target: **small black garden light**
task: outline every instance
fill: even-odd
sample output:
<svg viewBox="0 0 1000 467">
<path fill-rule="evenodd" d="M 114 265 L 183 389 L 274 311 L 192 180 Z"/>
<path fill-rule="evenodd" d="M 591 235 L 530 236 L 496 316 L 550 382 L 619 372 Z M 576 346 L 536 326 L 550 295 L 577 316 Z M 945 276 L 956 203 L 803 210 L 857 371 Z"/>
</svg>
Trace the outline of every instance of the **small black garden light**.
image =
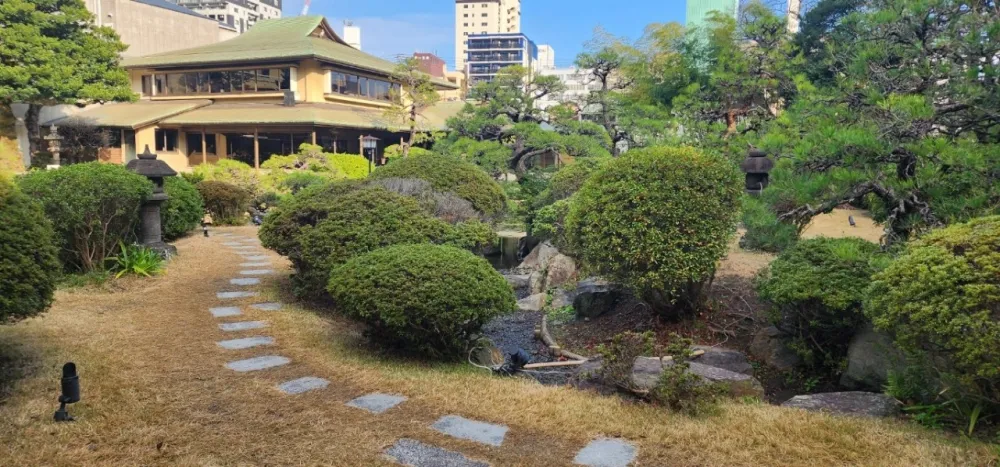
<svg viewBox="0 0 1000 467">
<path fill-rule="evenodd" d="M 78 402 L 80 399 L 80 390 L 79 377 L 77 373 L 75 363 L 69 362 L 63 366 L 63 373 L 61 381 L 61 394 L 58 399 L 60 406 L 54 415 L 54 420 L 58 422 L 68 421 L 72 421 L 75 419 L 67 412 L 66 405 Z"/>
</svg>

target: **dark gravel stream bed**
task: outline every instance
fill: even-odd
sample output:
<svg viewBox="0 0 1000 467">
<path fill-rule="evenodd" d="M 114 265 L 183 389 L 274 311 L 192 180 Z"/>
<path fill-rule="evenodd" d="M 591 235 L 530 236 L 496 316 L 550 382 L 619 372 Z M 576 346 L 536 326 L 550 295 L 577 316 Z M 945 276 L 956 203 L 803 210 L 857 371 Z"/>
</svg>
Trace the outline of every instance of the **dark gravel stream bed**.
<svg viewBox="0 0 1000 467">
<path fill-rule="evenodd" d="M 522 348 L 531 355 L 531 363 L 548 362 L 552 360 L 545 345 L 534 337 L 534 329 L 541 325 L 542 312 L 515 312 L 497 318 L 486 324 L 483 329 L 484 334 L 507 356 Z"/>
</svg>

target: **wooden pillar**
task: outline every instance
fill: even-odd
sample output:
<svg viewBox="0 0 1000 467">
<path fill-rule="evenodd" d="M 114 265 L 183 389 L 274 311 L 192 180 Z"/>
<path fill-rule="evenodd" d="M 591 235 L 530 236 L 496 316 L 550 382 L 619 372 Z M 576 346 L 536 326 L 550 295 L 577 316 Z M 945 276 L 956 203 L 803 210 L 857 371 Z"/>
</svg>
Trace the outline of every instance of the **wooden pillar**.
<svg viewBox="0 0 1000 467">
<path fill-rule="evenodd" d="M 254 165 L 255 169 L 259 169 L 260 163 L 259 141 L 258 137 L 259 135 L 257 126 L 254 129 Z"/>
<path fill-rule="evenodd" d="M 207 148 L 206 133 L 205 128 L 202 128 L 201 134 L 202 152 L 202 163 L 203 165 L 207 164 Z"/>
<path fill-rule="evenodd" d="M 311 133 L 311 143 L 312 145 L 316 145 L 317 143 L 317 133 L 315 129 L 316 128 L 314 128 Z"/>
</svg>

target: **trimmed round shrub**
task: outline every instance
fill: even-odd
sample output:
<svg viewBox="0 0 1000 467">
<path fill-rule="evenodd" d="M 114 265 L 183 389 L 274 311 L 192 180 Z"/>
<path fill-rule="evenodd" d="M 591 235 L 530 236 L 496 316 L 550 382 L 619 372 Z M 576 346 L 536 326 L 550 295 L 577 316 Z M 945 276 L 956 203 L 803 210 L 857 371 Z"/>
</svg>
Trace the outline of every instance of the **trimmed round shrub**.
<svg viewBox="0 0 1000 467">
<path fill-rule="evenodd" d="M 54 170 L 31 172 L 20 179 L 20 188 L 26 194 L 41 203 L 47 217 L 52 221 L 61 250 L 60 257 L 65 268 L 69 270 L 93 271 L 104 267 L 105 259 L 118 251 L 120 244 L 128 243 L 140 221 L 139 212 L 142 202 L 152 194 L 153 185 L 147 178 L 128 171 L 123 166 L 92 162 L 67 166 Z"/>
<path fill-rule="evenodd" d="M 277 186 L 280 190 L 295 194 L 305 188 L 316 185 L 322 185 L 330 182 L 330 178 L 315 172 L 299 171 L 289 173 L 285 174 L 280 177 Z"/>
<path fill-rule="evenodd" d="M 397 178 L 415 178 L 428 181 L 437 192 L 451 192 L 466 200 L 470 201 L 475 209 L 491 217 L 502 212 L 506 204 L 506 197 L 501 186 L 480 168 L 475 165 L 457 158 L 438 154 L 429 154 L 419 157 L 409 157 L 400 159 L 380 168 L 371 175 L 374 179 Z"/>
<path fill-rule="evenodd" d="M 230 183 L 206 180 L 198 184 L 197 189 L 203 199 L 205 208 L 213 216 L 213 222 L 217 225 L 243 225 L 246 221 L 246 213 L 252 201 L 252 194 Z"/>
<path fill-rule="evenodd" d="M 391 246 L 355 257 L 331 271 L 328 289 L 339 311 L 368 323 L 371 336 L 381 343 L 438 358 L 462 357 L 483 326 L 496 316 L 513 311 L 516 306 L 511 286 L 487 261 L 468 252 L 454 247 L 424 244 Z"/>
<path fill-rule="evenodd" d="M 334 168 L 341 174 L 348 179 L 355 180 L 363 179 L 368 177 L 370 168 L 368 160 L 364 157 L 359 155 L 343 154 L 327 154 L 326 156 L 330 165 Z"/>
<path fill-rule="evenodd" d="M 202 164 L 194 167 L 192 177 L 200 181 L 209 181 L 224 182 L 236 186 L 249 193 L 253 197 L 257 196 L 271 188 L 266 177 L 262 178 L 260 173 L 249 165 L 239 161 L 230 159 L 223 159 L 214 164 Z"/>
<path fill-rule="evenodd" d="M 865 311 L 877 328 L 891 333 L 902 350 L 924 355 L 943 373 L 963 383 L 964 387 L 980 394 L 1000 406 L 1000 284 L 1000 216 L 980 218 L 934 231 L 908 245 L 905 251 L 884 270 L 875 275 L 868 290 Z"/>
<path fill-rule="evenodd" d="M 567 165 L 559 170 L 553 175 L 549 186 L 550 196 L 550 201 L 556 201 L 568 198 L 578 191 L 590 176 L 592 175 L 606 163 L 611 159 L 607 158 L 590 158 L 588 159 L 578 159 L 573 163 Z"/>
<path fill-rule="evenodd" d="M 566 236 L 574 252 L 595 273 L 629 288 L 662 316 L 674 317 L 701 307 L 703 285 L 714 273 L 717 263 L 727 250 L 730 239 L 735 231 L 742 193 L 741 176 L 736 166 L 721 158 L 709 156 L 689 147 L 655 147 L 632 151 L 620 158 L 612 160 L 590 177 L 573 198 L 566 220 Z"/>
<path fill-rule="evenodd" d="M 885 266 L 886 259 L 876 244 L 857 238 L 830 239 L 821 237 L 798 242 L 779 256 L 758 277 L 756 286 L 759 296 L 772 306 L 772 319 L 777 327 L 794 337 L 793 347 L 807 364 L 836 370 L 845 356 L 851 338 L 859 327 L 866 322 L 862 309 L 866 288 L 870 282 L 871 276 Z"/>
<path fill-rule="evenodd" d="M 384 156 L 389 159 L 399 158 L 402 157 L 402 146 L 398 144 L 394 144 L 385 148 L 384 152 Z M 410 148 L 409 155 L 411 157 L 418 157 L 432 154 L 432 151 L 419 147 L 415 146 Z"/>
<path fill-rule="evenodd" d="M 161 217 L 164 240 L 171 241 L 187 234 L 199 226 L 205 211 L 201 195 L 195 186 L 181 177 L 167 177 L 165 181 L 164 189 L 169 199 L 161 206 Z"/>
<path fill-rule="evenodd" d="M 11 182 L 0 177 L 0 254 L 0 323 L 14 321 L 36 315 L 49 307 L 52 303 L 56 280 L 61 269 L 55 235 L 51 222 L 46 218 L 40 204 L 18 190 Z"/>
</svg>

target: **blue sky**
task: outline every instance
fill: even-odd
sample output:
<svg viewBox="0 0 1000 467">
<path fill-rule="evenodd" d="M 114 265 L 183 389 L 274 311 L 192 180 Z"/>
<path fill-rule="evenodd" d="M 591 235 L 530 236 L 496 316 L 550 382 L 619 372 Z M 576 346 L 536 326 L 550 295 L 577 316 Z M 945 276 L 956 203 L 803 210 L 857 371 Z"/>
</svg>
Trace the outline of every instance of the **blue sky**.
<svg viewBox="0 0 1000 467">
<path fill-rule="evenodd" d="M 309 13 L 325 15 L 335 29 L 340 33 L 343 20 L 350 19 L 362 28 L 362 47 L 367 53 L 390 59 L 401 54 L 409 55 L 416 51 L 435 53 L 449 63 L 449 70 L 454 66 L 454 0 L 312 0 Z M 600 26 L 619 36 L 638 37 L 647 24 L 657 22 L 684 21 L 685 0 L 522 0 L 522 30 L 537 44 L 550 44 L 556 51 L 556 66 L 569 66 L 586 41 L 591 38 L 595 27 Z M 294 16 L 300 14 L 304 0 L 284 0 L 283 15 Z"/>
</svg>

